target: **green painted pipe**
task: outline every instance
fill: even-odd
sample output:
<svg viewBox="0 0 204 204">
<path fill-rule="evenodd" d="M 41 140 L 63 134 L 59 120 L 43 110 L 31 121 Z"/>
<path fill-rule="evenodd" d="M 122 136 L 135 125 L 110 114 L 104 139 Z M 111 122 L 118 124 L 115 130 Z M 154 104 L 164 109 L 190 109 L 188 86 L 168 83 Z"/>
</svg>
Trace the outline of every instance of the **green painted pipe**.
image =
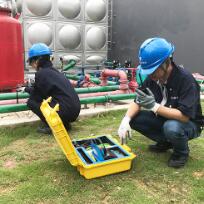
<svg viewBox="0 0 204 204">
<path fill-rule="evenodd" d="M 15 112 L 24 111 L 29 109 L 26 104 L 16 104 L 14 105 L 4 105 L 0 106 L 0 113 L 6 113 Z"/>
<path fill-rule="evenodd" d="M 119 85 L 115 85 L 113 86 L 103 86 L 95 87 L 79 88 L 75 88 L 75 90 L 78 94 L 85 93 L 90 93 L 101 92 L 112 91 L 119 90 Z M 4 93 L 0 94 L 0 100 L 3 100 L 18 99 L 16 98 L 21 99 L 28 98 L 29 96 L 29 94 L 27 93 L 18 92 L 18 93 L 16 92 L 14 93 Z"/>
<path fill-rule="evenodd" d="M 71 59 L 68 64 L 63 67 L 63 71 L 67 71 L 73 68 L 74 68 L 75 64 L 76 66 L 76 61 L 72 59 Z"/>
<path fill-rule="evenodd" d="M 114 85 L 116 86 L 106 86 L 96 87 L 80 88 L 75 88 L 75 89 L 78 94 L 85 93 L 103 92 L 110 91 L 119 90 L 119 85 Z M 30 97 L 28 93 L 24 93 L 18 92 L 18 98 L 16 93 L 6 93 L 0 94 L 0 100 L 4 100 L 17 99 L 17 98 L 22 99 Z M 204 92 L 204 86 L 201 86 L 200 88 L 201 92 Z"/>
<path fill-rule="evenodd" d="M 66 74 L 66 77 L 73 80 L 79 80 L 80 78 L 80 76 L 68 74 Z M 91 76 L 90 81 L 96 84 L 100 84 L 101 83 L 100 79 L 93 77 L 92 78 Z M 107 85 L 117 85 L 117 82 L 107 81 Z"/>
<path fill-rule="evenodd" d="M 112 91 L 119 90 L 119 85 L 114 85 L 116 86 L 99 86 L 95 87 L 79 88 L 75 88 L 75 90 L 78 94 L 85 93 L 90 93 L 101 92 Z"/>
<path fill-rule="evenodd" d="M 90 104 L 97 103 L 110 102 L 119 100 L 134 99 L 136 94 L 134 93 L 130 94 L 127 94 L 111 95 L 95 97 L 85 98 L 81 98 L 80 101 L 81 104 Z M 16 104 L 14 105 L 4 105 L 0 106 L 0 113 L 18 112 L 21 111 L 28 110 L 28 108 L 26 104 Z M 204 91 L 204 87 L 202 87 L 202 91 Z"/>
<path fill-rule="evenodd" d="M 4 93 L 0 94 L 0 100 L 4 100 L 17 99 L 17 98 L 20 99 L 28 98 L 29 96 L 29 94 L 24 92 L 25 93 L 19 92 L 15 92 L 11 93 Z"/>
<path fill-rule="evenodd" d="M 80 101 L 81 104 L 88 104 L 99 103 L 115 101 L 119 100 L 134 99 L 135 97 L 135 93 L 131 94 L 127 94 L 111 95 L 95 97 L 85 98 L 81 98 Z M 0 106 L 0 113 L 4 113 L 17 112 L 22 111 L 29 110 L 29 109 L 26 104 L 17 104 L 13 105 L 4 105 Z"/>
<path fill-rule="evenodd" d="M 196 79 L 196 80 L 199 84 L 203 84 L 204 82 L 204 80 Z"/>
<path fill-rule="evenodd" d="M 110 102 L 119 100 L 134 99 L 136 95 L 137 94 L 133 93 L 131 94 L 127 94 L 111 95 L 101 96 L 97 97 L 83 98 L 80 99 L 80 103 L 83 104 L 101 103 L 106 102 Z"/>
</svg>

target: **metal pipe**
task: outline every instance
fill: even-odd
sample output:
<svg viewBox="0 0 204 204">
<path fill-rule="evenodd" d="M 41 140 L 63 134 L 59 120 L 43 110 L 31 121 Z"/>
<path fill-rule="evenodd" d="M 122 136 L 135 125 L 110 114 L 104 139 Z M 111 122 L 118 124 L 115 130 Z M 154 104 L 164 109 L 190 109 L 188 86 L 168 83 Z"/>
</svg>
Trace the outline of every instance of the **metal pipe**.
<svg viewBox="0 0 204 204">
<path fill-rule="evenodd" d="M 27 102 L 27 99 L 13 99 L 9 100 L 0 100 L 0 107 L 2 105 L 15 104 L 22 104 L 23 102 L 23 104 Z"/>
<path fill-rule="evenodd" d="M 12 93 L 4 93 L 0 94 L 0 100 L 4 100 L 15 99 L 19 99 L 28 98 L 29 96 L 29 94 L 24 92 L 25 93 L 19 92 L 14 92 Z"/>
<path fill-rule="evenodd" d="M 28 110 L 28 108 L 26 104 L 16 104 L 14 105 L 6 105 L 0 106 L 0 113 L 5 113 L 16 112 Z"/>
<path fill-rule="evenodd" d="M 75 80 L 79 80 L 80 78 L 80 76 L 74 75 L 69 74 L 65 73 L 66 77 L 69 79 Z M 100 84 L 101 82 L 101 80 L 97 78 L 93 77 L 92 78 L 91 76 L 90 81 L 96 84 Z M 117 85 L 117 82 L 107 81 L 107 85 Z"/>
<path fill-rule="evenodd" d="M 204 80 L 198 79 L 195 80 L 200 84 L 204 84 Z"/>
<path fill-rule="evenodd" d="M 101 84 L 99 85 L 103 86 L 107 85 L 107 77 L 118 77 L 119 79 L 120 85 L 120 89 L 123 90 L 127 90 L 128 88 L 128 81 L 126 72 L 122 70 L 116 70 L 104 69 L 101 73 Z"/>
<path fill-rule="evenodd" d="M 102 86 L 104 87 L 99 86 L 95 87 L 79 88 L 75 88 L 75 90 L 78 94 L 85 93 L 103 92 L 110 91 L 114 91 L 119 89 L 119 85 L 115 85 L 113 86 Z M 16 99 L 14 100 L 20 99 L 24 99 L 29 97 L 29 94 L 27 93 L 18 92 L 14 92 L 12 93 L 4 93 L 0 94 L 0 101 L 7 100 Z"/>
<path fill-rule="evenodd" d="M 136 95 L 135 93 L 130 93 L 132 94 L 126 94 L 114 95 L 110 95 L 94 97 L 84 98 L 80 98 L 80 103 L 83 104 L 101 103 L 106 102 L 111 102 L 115 101 L 120 100 L 134 99 Z M 28 110 L 28 108 L 26 104 L 16 104 L 14 105 L 8 105 L 0 106 L 0 113 L 4 113 L 15 112 Z M 204 91 L 204 87 L 203 86 L 201 90 Z"/>
<path fill-rule="evenodd" d="M 75 89 L 78 94 L 87 93 L 103 92 L 110 91 L 118 90 L 119 89 L 119 85 L 114 85 L 116 86 L 109 86 L 97 87 L 81 88 L 75 88 Z M 19 99 L 25 99 L 29 97 L 29 94 L 27 93 L 23 93 L 19 92 L 17 96 L 17 93 L 16 92 L 14 93 L 4 93 L 0 94 L 0 101 L 6 100 L 10 100 L 14 99 L 15 101 Z M 203 92 L 204 92 L 204 86 L 200 86 L 200 91 Z M 108 93 L 111 94 L 111 92 Z M 9 103 L 10 102 L 6 103 L 9 104 Z M 2 103 L 4 103 L 3 101 Z"/>
<path fill-rule="evenodd" d="M 94 93 L 80 94 L 79 97 L 82 98 L 93 97 L 104 96 L 113 95 L 124 94 L 128 94 L 133 93 L 128 90 L 115 90 L 117 91 L 107 92 L 100 92 Z"/>
<path fill-rule="evenodd" d="M 101 73 L 101 84 L 102 86 L 107 85 L 107 77 L 110 76 L 115 77 L 119 77 L 120 81 L 119 79 L 120 84 L 119 87 L 120 90 L 118 90 L 110 92 L 100 92 L 96 93 L 80 94 L 79 97 L 81 98 L 94 97 L 110 95 L 114 95 L 130 93 L 130 90 L 128 88 L 128 82 L 127 75 L 124 71 L 118 70 L 114 70 L 104 69 Z"/>
<path fill-rule="evenodd" d="M 80 99 L 80 103 L 83 104 L 101 103 L 106 102 L 111 102 L 119 100 L 134 99 L 136 95 L 135 93 L 131 93 L 133 94 L 128 94 L 112 95 L 102 96 L 96 97 L 84 98 Z"/>
<path fill-rule="evenodd" d="M 136 94 L 134 93 L 130 94 L 126 94 L 114 95 L 109 95 L 96 97 L 84 98 L 80 98 L 80 103 L 83 104 L 101 103 L 106 102 L 110 102 L 119 100 L 134 99 Z M 14 105 L 4 105 L 0 106 L 0 113 L 18 112 L 21 111 L 29 110 L 29 109 L 26 104 L 16 104 Z"/>
<path fill-rule="evenodd" d="M 70 82 L 73 87 L 77 87 L 78 82 L 74 80 L 69 79 Z"/>
<path fill-rule="evenodd" d="M 72 59 L 71 59 L 68 64 L 63 67 L 63 71 L 67 71 L 75 67 L 76 63 L 76 61 Z"/>
<path fill-rule="evenodd" d="M 204 80 L 204 76 L 199 73 L 192 73 L 192 74 L 195 79 Z"/>
<path fill-rule="evenodd" d="M 85 93 L 90 93 L 101 92 L 114 91 L 119 89 L 119 85 L 114 85 L 116 86 L 98 86 L 94 87 L 80 88 L 75 88 L 75 90 L 78 94 Z"/>
</svg>

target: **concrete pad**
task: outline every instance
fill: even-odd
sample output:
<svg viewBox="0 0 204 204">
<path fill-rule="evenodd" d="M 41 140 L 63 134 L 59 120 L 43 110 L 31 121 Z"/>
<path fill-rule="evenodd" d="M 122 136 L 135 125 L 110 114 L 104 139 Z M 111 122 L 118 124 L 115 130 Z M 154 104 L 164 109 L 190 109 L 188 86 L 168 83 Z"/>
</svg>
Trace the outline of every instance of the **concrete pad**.
<svg viewBox="0 0 204 204">
<path fill-rule="evenodd" d="M 79 118 L 88 117 L 96 115 L 101 113 L 108 112 L 114 110 L 119 110 L 126 109 L 129 107 L 129 103 L 133 100 L 127 100 L 125 101 L 119 101 L 116 103 L 112 103 L 98 104 L 94 106 L 93 104 L 90 104 L 86 106 L 84 105 L 82 105 L 82 107 Z M 10 113 L 0 114 L 0 127 L 6 126 L 10 126 L 15 125 L 29 123 L 35 122 L 40 120 L 33 112 L 29 110 L 29 111 L 16 112 Z"/>
</svg>

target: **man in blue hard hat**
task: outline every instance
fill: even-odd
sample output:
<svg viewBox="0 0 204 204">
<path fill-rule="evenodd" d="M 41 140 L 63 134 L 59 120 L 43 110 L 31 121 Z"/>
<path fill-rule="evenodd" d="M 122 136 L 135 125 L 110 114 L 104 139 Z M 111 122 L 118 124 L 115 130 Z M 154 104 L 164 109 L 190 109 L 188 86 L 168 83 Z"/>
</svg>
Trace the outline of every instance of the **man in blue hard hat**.
<svg viewBox="0 0 204 204">
<path fill-rule="evenodd" d="M 45 119 L 40 110 L 41 102 L 42 104 L 43 99 L 46 99 L 51 96 L 52 97 L 52 101 L 50 105 L 53 107 L 58 103 L 60 107 L 60 109 L 58 113 L 63 122 L 64 125 L 67 130 L 70 129 L 70 123 L 76 120 L 80 112 L 80 103 L 79 98 L 77 94 L 72 86 L 70 82 L 65 76 L 64 74 L 59 72 L 58 70 L 54 68 L 50 60 L 50 56 L 52 53 L 49 47 L 43 43 L 38 43 L 31 45 L 33 46 L 29 49 L 28 56 L 29 54 L 28 63 L 36 70 L 35 79 L 35 84 L 31 87 L 26 87 L 24 90 L 30 94 L 27 104 L 30 109 L 41 119 L 44 125 L 38 128 L 38 132 L 47 134 L 51 134 L 51 130 L 48 125 Z"/>
<path fill-rule="evenodd" d="M 173 60 L 174 46 L 165 39 L 157 37 L 145 40 L 142 44 L 139 51 L 139 64 L 138 68 L 140 73 L 149 75 L 140 88 L 136 90 L 136 97 L 134 101 L 128 109 L 124 118 L 123 118 L 118 131 L 121 140 L 124 139 L 131 130 L 131 128 L 139 132 L 157 143 L 149 146 L 149 150 L 153 152 L 165 152 L 169 149 L 174 150 L 168 161 L 168 166 L 176 168 L 183 167 L 187 162 L 189 155 L 189 150 L 188 141 L 199 136 L 203 125 L 203 119 L 200 101 L 200 87 L 191 74 L 185 69 L 176 65 Z"/>
</svg>

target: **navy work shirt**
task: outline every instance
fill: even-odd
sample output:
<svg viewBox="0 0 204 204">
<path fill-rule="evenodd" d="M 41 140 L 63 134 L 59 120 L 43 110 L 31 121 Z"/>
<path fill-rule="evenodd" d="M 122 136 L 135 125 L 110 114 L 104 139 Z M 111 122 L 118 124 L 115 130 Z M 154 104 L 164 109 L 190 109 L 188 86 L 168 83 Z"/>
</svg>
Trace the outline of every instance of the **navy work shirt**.
<svg viewBox="0 0 204 204">
<path fill-rule="evenodd" d="M 53 107 L 58 103 L 60 107 L 59 114 L 62 120 L 70 122 L 75 121 L 79 114 L 80 110 L 80 103 L 79 98 L 77 94 L 72 86 L 70 82 L 65 76 L 65 75 L 54 68 L 53 69 L 52 63 L 48 61 L 48 62 L 44 63 L 42 67 L 36 72 L 35 77 L 35 83 L 33 88 L 32 86 L 32 89 L 26 91 L 30 93 L 30 99 L 35 101 L 42 102 L 44 98 L 45 99 L 46 99 L 51 96 L 52 98 L 51 106 Z"/>
<path fill-rule="evenodd" d="M 189 72 L 185 69 L 178 66 L 177 67 L 174 63 L 172 64 L 173 68 L 172 71 L 165 85 L 166 87 L 167 97 L 167 101 L 165 105 L 167 107 L 171 108 L 175 108 L 181 111 L 184 115 L 188 116 L 191 120 L 195 122 L 200 126 L 200 121 L 202 117 L 202 111 L 200 101 L 200 87 L 190 72 Z M 163 97 L 162 93 L 161 88 L 156 82 L 152 80 L 151 80 L 149 76 L 144 82 L 143 86 L 144 88 L 148 87 L 153 93 L 155 97 L 155 99 L 157 103 L 161 103 Z"/>
</svg>

